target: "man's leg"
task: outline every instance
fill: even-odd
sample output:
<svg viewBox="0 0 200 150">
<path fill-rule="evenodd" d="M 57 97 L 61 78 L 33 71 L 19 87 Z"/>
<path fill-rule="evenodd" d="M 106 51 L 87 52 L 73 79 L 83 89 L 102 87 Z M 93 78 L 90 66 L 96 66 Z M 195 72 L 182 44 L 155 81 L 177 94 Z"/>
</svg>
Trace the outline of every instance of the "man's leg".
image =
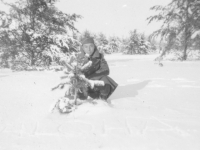
<svg viewBox="0 0 200 150">
<path fill-rule="evenodd" d="M 100 93 L 98 88 L 94 87 L 93 89 L 89 88 L 88 91 L 88 96 L 89 96 L 93 99 L 99 99 L 100 97 Z"/>
<path fill-rule="evenodd" d="M 80 91 L 78 92 L 78 98 L 82 100 L 86 100 L 88 98 L 88 89 L 85 88 L 80 89 Z M 81 92 L 80 92 L 81 91 Z"/>
<path fill-rule="evenodd" d="M 109 84 L 105 84 L 105 86 L 101 87 L 99 87 L 100 93 L 100 98 L 104 100 L 107 100 L 111 90 L 111 86 Z"/>
</svg>

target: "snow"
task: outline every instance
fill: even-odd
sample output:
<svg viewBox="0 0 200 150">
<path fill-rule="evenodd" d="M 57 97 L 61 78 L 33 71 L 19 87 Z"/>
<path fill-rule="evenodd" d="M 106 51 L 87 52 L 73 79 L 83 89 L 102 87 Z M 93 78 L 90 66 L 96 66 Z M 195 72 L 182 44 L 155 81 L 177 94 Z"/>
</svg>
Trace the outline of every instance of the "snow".
<svg viewBox="0 0 200 150">
<path fill-rule="evenodd" d="M 183 54 L 182 55 L 182 51 L 177 51 L 175 52 L 174 51 L 168 52 L 167 55 L 163 56 L 163 60 L 167 61 L 165 60 L 176 61 L 180 61 Z M 200 55 L 199 50 L 188 50 L 187 55 L 187 61 L 199 61 L 200 59 Z"/>
<path fill-rule="evenodd" d="M 199 140 L 200 136 L 200 76 L 200 61 L 195 61 L 177 62 L 163 61 L 164 66 L 161 67 L 153 61 L 158 55 L 130 55 L 114 54 L 105 56 L 110 66 L 111 73 L 110 75 L 119 85 L 115 92 L 110 98 L 112 104 L 108 104 L 100 100 L 96 100 L 96 104 L 88 103 L 84 103 L 69 115 L 61 114 L 57 112 L 51 113 L 51 109 L 58 98 L 64 96 L 65 90 L 59 90 L 51 91 L 51 89 L 59 83 L 62 72 L 46 71 L 13 72 L 8 69 L 0 69 L 0 76 L 0 150 L 77 150 L 83 149 L 90 150 L 100 149 L 105 150 L 185 150 L 191 149 L 194 150 L 200 150 L 200 144 Z"/>
</svg>

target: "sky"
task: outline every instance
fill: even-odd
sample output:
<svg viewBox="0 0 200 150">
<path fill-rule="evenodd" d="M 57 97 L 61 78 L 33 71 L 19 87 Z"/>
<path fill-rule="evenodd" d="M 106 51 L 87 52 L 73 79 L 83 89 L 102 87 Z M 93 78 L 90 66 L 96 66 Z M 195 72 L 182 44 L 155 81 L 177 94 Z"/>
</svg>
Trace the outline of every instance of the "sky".
<svg viewBox="0 0 200 150">
<path fill-rule="evenodd" d="M 148 17 L 156 12 L 150 10 L 150 7 L 157 5 L 167 5 L 172 0 L 61 0 L 57 3 L 57 7 L 64 12 L 69 13 L 75 13 L 80 15 L 84 18 L 77 20 L 79 21 L 75 23 L 75 27 L 81 32 L 88 30 L 95 33 L 99 33 L 101 32 L 109 36 L 114 36 L 125 37 L 129 35 L 129 33 L 135 29 L 142 33 L 149 34 L 153 31 L 159 28 L 160 23 L 152 23 L 148 25 L 147 17 Z"/>
<path fill-rule="evenodd" d="M 125 37 L 129 35 L 130 31 L 137 29 L 140 33 L 144 33 L 147 35 L 151 33 L 159 28 L 161 24 L 156 22 L 154 23 L 148 24 L 147 18 L 156 13 L 149 8 L 157 4 L 158 5 L 167 5 L 172 0 L 58 0 L 56 6 L 62 11 L 66 13 L 71 14 L 75 13 L 81 15 L 83 19 L 78 19 L 76 23 L 75 22 L 75 27 L 81 32 L 87 30 L 93 33 L 99 33 L 101 32 L 108 36 L 114 36 Z M 0 3 L 0 10 L 5 10 L 5 8 Z M 6 2 L 13 2 L 17 0 L 6 0 Z"/>
</svg>

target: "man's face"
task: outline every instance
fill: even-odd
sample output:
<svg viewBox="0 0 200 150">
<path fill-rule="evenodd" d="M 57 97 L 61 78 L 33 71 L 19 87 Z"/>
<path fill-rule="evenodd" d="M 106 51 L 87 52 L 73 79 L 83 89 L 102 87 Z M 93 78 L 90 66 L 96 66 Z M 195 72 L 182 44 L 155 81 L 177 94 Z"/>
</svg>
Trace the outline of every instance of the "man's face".
<svg viewBox="0 0 200 150">
<path fill-rule="evenodd" d="M 86 44 L 84 44 L 83 47 L 84 52 L 89 55 L 92 55 L 93 51 L 94 53 L 94 48 L 95 48 L 94 44 L 90 43 Z"/>
</svg>

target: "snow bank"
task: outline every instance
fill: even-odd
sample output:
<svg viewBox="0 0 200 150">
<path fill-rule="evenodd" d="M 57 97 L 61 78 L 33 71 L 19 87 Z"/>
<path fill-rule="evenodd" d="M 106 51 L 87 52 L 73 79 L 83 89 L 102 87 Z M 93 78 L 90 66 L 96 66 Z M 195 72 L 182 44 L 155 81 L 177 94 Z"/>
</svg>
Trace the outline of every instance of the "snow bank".
<svg viewBox="0 0 200 150">
<path fill-rule="evenodd" d="M 181 60 L 183 53 L 184 52 L 175 52 L 177 53 L 173 52 L 169 52 L 171 53 L 166 54 L 163 59 L 164 60 L 179 61 Z M 200 60 L 200 54 L 199 50 L 188 50 L 187 62 L 188 61 Z"/>
</svg>

